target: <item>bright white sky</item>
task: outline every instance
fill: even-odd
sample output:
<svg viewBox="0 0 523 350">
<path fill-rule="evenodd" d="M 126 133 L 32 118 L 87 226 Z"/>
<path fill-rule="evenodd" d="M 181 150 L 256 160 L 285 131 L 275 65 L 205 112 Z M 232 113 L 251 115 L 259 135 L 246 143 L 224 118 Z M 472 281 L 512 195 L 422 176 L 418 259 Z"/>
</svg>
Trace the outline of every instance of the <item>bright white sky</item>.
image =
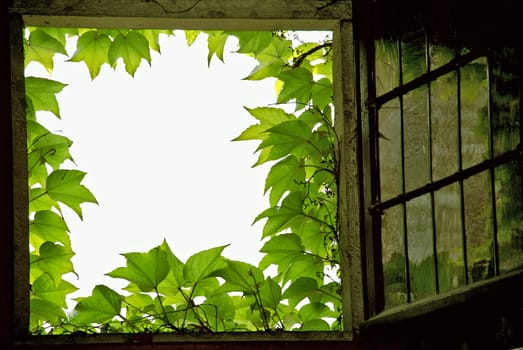
<svg viewBox="0 0 523 350">
<path fill-rule="evenodd" d="M 229 142 L 255 121 L 243 107 L 265 106 L 275 102 L 274 80 L 254 81 L 241 80 L 255 67 L 255 61 L 244 55 L 230 53 L 236 49 L 236 43 L 230 40 L 225 50 L 225 64 L 215 58 L 208 68 L 206 41 L 202 36 L 190 47 L 186 46 L 184 33 L 180 32 L 174 37 L 161 37 L 162 55 L 153 53 L 151 67 L 144 61 L 132 79 L 121 65 L 114 71 L 106 65 L 96 79 L 91 81 L 85 64 L 56 62 L 52 78 L 70 85 L 58 95 L 62 121 L 42 112 L 38 119 L 52 131 L 60 131 L 75 142 L 71 150 L 78 169 L 88 173 L 83 182 L 98 199 L 99 205 L 83 204 L 84 221 L 80 221 L 74 213 L 66 211 L 75 256 L 72 260 L 80 279 L 68 278 L 81 290 L 72 296 L 86 296 L 96 284 L 105 284 L 114 288 L 125 287 L 125 281 L 114 279 L 103 275 L 126 262 L 119 253 L 146 252 L 166 239 L 175 254 L 183 261 L 196 252 L 220 245 L 231 244 L 223 253 L 227 257 L 257 264 L 260 258 L 262 221 L 252 226 L 253 219 L 269 204 L 263 193 L 268 166 L 251 168 L 257 157 L 254 153 L 258 142 Z M 27 75 L 42 75 L 42 70 L 35 66 L 28 69 Z"/>
</svg>

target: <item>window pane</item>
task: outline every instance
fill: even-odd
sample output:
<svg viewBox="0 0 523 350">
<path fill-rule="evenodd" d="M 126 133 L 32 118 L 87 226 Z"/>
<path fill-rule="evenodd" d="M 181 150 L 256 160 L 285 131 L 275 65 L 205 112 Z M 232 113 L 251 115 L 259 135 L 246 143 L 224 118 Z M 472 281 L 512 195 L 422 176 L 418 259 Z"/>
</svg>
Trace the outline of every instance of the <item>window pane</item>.
<svg viewBox="0 0 523 350">
<path fill-rule="evenodd" d="M 427 87 L 423 86 L 405 95 L 404 100 L 404 121 L 403 125 L 404 139 L 405 169 L 405 182 L 406 192 L 426 184 L 430 182 L 430 155 L 429 150 L 430 145 L 427 110 L 428 112 L 427 101 Z"/>
<path fill-rule="evenodd" d="M 431 83 L 430 99 L 431 121 L 432 161 L 432 172 L 433 180 L 437 180 L 455 173 L 459 168 L 459 145 L 458 100 L 456 95 L 457 87 L 457 74 L 453 72 L 443 76 Z"/>
<path fill-rule="evenodd" d="M 407 33 L 403 35 L 401 43 L 402 75 L 402 83 L 406 83 L 419 77 L 427 71 L 426 42 L 425 31 L 421 28 L 420 30 Z"/>
<path fill-rule="evenodd" d="M 402 162 L 402 148 L 401 144 L 402 138 L 400 105 L 399 100 L 395 99 L 382 106 L 379 112 L 379 128 L 380 136 L 379 141 L 381 196 L 382 200 L 389 199 L 402 193 L 403 189 Z"/>
<path fill-rule="evenodd" d="M 399 53 L 397 40 L 389 39 L 375 41 L 375 57 L 376 87 L 376 92 L 377 96 L 391 90 L 399 85 L 400 78 Z"/>
<path fill-rule="evenodd" d="M 385 306 L 387 307 L 408 302 L 407 301 L 406 270 L 404 232 L 404 214 L 403 205 L 399 205 L 384 211 L 382 218 L 382 256 L 385 299 Z"/>
<path fill-rule="evenodd" d="M 514 149 L 520 141 L 519 108 L 519 77 L 517 73 L 517 65 L 516 56 L 513 49 L 504 49 L 495 51 L 492 61 L 492 71 L 490 75 L 491 91 L 491 110 L 493 141 L 493 151 L 494 155 L 499 155 L 507 151 Z"/>
<path fill-rule="evenodd" d="M 461 127 L 463 168 L 467 168 L 488 158 L 489 144 L 489 130 L 488 101 L 489 103 L 487 72 L 487 59 L 483 57 L 472 62 L 460 70 L 461 76 L 460 85 L 461 113 Z"/>
<path fill-rule="evenodd" d="M 465 220 L 466 239 L 468 267 L 468 279 L 472 282 L 494 276 L 494 251 L 492 209 L 492 204 L 490 188 L 490 177 L 488 172 L 483 172 L 464 181 L 464 198 Z"/>
<path fill-rule="evenodd" d="M 438 270 L 439 290 L 442 292 L 459 287 L 465 283 L 464 255 L 463 244 L 463 226 L 461 212 L 461 193 L 459 183 L 455 183 L 441 189 L 434 193 L 436 239 Z"/>
<path fill-rule="evenodd" d="M 406 207 L 407 217 L 408 252 L 412 301 L 434 294 L 436 290 L 435 280 L 434 243 L 433 239 L 432 210 L 430 195 L 426 195 L 418 197 L 407 203 Z"/>
<path fill-rule="evenodd" d="M 499 259 L 500 269 L 500 273 L 508 272 L 514 270 L 523 266 L 523 197 L 522 180 L 521 175 L 523 171 L 521 163 L 513 162 L 495 169 L 496 189 L 496 218 L 498 230 Z"/>
</svg>

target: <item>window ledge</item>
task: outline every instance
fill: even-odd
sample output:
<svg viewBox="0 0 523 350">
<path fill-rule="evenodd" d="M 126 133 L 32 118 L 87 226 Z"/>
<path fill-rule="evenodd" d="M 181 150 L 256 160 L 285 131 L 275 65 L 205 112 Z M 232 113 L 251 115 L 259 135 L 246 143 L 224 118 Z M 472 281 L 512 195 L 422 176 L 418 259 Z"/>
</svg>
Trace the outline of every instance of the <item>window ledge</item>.
<svg viewBox="0 0 523 350">
<path fill-rule="evenodd" d="M 471 307 L 480 304 L 485 314 L 489 311 L 500 310 L 507 306 L 513 308 L 517 307 L 517 303 L 523 304 L 522 298 L 523 292 L 523 270 L 519 270 L 504 275 L 495 277 L 484 281 L 473 283 L 464 287 L 437 295 L 433 297 L 390 308 L 360 324 L 359 331 L 368 331 L 392 326 L 396 327 L 408 321 L 417 321 L 424 318 L 427 319 L 433 317 L 446 317 L 451 320 L 454 315 L 453 310 L 458 307 Z M 477 313 L 472 313 L 468 315 L 472 318 L 478 318 Z"/>
</svg>

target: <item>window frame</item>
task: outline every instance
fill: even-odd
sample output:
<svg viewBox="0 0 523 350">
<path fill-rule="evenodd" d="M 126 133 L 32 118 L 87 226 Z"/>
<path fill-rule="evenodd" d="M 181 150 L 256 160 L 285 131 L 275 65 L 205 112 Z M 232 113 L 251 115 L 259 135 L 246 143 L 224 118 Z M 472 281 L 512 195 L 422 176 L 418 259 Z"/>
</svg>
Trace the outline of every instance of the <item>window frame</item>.
<svg viewBox="0 0 523 350">
<path fill-rule="evenodd" d="M 350 124 L 355 125 L 354 111 L 355 91 L 353 57 L 351 1 L 345 0 L 319 6 L 314 1 L 306 0 L 295 1 L 290 5 L 277 0 L 268 0 L 259 12 L 252 10 L 254 2 L 228 0 L 220 4 L 198 0 L 185 0 L 175 3 L 176 10 L 170 11 L 158 2 L 151 1 L 111 1 L 101 7 L 98 1 L 90 0 L 81 2 L 66 0 L 54 0 L 43 3 L 37 0 L 15 0 L 10 10 L 9 22 L 10 28 L 11 56 L 10 64 L 12 87 L 12 116 L 13 194 L 14 271 L 13 284 L 14 302 L 13 325 L 16 343 L 20 345 L 45 344 L 136 343 L 204 342 L 303 341 L 331 341 L 335 344 L 352 340 L 354 325 L 362 320 L 363 300 L 360 280 L 351 278 L 361 276 L 357 244 L 348 245 L 352 240 L 348 223 L 357 228 L 358 222 L 349 217 L 349 205 L 358 205 L 358 197 L 346 203 L 342 194 L 339 207 L 341 263 L 343 275 L 350 278 L 342 278 L 344 317 L 344 332 L 289 332 L 270 334 L 258 332 L 238 333 L 230 332 L 196 335 L 162 334 L 142 336 L 133 334 L 83 335 L 77 334 L 70 336 L 36 336 L 28 334 L 29 307 L 28 256 L 28 235 L 27 200 L 27 184 L 24 69 L 23 64 L 23 26 L 60 27 L 79 27 L 147 29 L 168 29 L 177 28 L 201 30 L 275 30 L 280 28 L 300 30 L 333 30 L 334 76 L 340 77 L 334 81 L 336 113 L 336 124 L 343 149 L 352 151 L 342 152 L 344 158 L 355 159 L 357 150 L 356 143 L 345 135 L 349 132 L 356 133 Z M 344 167 L 340 172 L 340 194 L 359 187 L 351 181 L 349 173 L 357 168 Z"/>
<path fill-rule="evenodd" d="M 491 155 L 486 160 L 420 187 L 383 201 L 380 198 L 379 147 L 379 135 L 376 131 L 378 123 L 378 112 L 380 105 L 396 97 L 404 95 L 448 72 L 458 70 L 479 57 L 488 57 L 490 47 L 505 46 L 517 49 L 520 58 L 523 46 L 508 28 L 502 25 L 500 31 L 489 31 L 484 42 L 478 41 L 482 32 L 491 30 L 481 27 L 487 19 L 494 24 L 504 17 L 488 16 L 469 19 L 469 8 L 454 7 L 453 17 L 439 17 L 437 21 L 450 18 L 464 21 L 453 25 L 459 25 L 461 29 L 467 28 L 465 40 L 470 40 L 469 44 L 478 49 L 466 54 L 443 66 L 429 71 L 409 82 L 402 82 L 393 89 L 379 95 L 375 92 L 374 43 L 376 30 L 373 23 L 387 23 L 388 16 L 398 15 L 384 11 L 383 4 L 387 0 L 370 2 L 362 0 L 355 2 L 354 19 L 356 31 L 360 35 L 356 37 L 359 81 L 358 103 L 361 133 L 361 161 L 360 166 L 362 186 L 362 244 L 365 297 L 365 312 L 364 321 L 359 325 L 360 331 L 378 331 L 386 329 L 390 333 L 407 324 L 414 326 L 417 321 L 422 320 L 430 322 L 442 315 L 450 318 L 458 316 L 452 312 L 478 305 L 491 312 L 500 307 L 520 305 L 519 296 L 523 291 L 523 267 L 509 273 L 499 275 L 477 282 L 471 282 L 455 289 L 437 293 L 419 300 L 385 308 L 383 293 L 383 275 L 381 249 L 381 225 L 376 218 L 381 210 L 406 202 L 423 194 L 430 194 L 451 183 L 456 183 L 485 171 L 491 172 L 498 166 L 523 159 L 522 141 L 523 137 L 523 112 L 519 109 L 520 131 L 520 143 L 516 148 L 501 155 Z M 442 4 L 430 1 L 414 9 L 431 11 L 431 6 L 438 6 L 445 16 L 450 16 L 450 12 L 446 13 L 447 8 Z M 407 1 L 398 1 L 389 5 L 399 12 L 412 5 Z M 523 83 L 519 81 L 519 106 L 523 104 Z M 427 12 L 432 16 L 427 19 L 435 21 L 439 13 Z M 523 74 L 523 68 L 520 62 L 518 73 Z M 373 18 L 375 22 L 369 23 L 365 18 Z M 401 17 L 395 24 L 402 26 Z M 430 28 L 431 23 L 422 22 Z M 470 34 L 478 28 L 478 33 Z"/>
</svg>

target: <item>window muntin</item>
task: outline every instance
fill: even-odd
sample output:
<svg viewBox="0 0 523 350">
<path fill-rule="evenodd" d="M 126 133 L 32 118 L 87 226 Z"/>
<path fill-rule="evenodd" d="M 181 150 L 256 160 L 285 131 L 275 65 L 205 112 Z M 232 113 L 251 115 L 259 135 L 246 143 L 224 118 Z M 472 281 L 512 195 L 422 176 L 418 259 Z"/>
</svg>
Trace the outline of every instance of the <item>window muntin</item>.
<svg viewBox="0 0 523 350">
<path fill-rule="evenodd" d="M 378 291 L 377 310 L 422 299 L 478 281 L 501 275 L 522 267 L 523 252 L 521 248 L 522 204 L 519 96 L 515 60 L 516 55 L 514 49 L 457 49 L 449 34 L 432 35 L 418 22 L 407 29 L 394 31 L 373 40 L 374 54 L 370 61 L 375 71 L 374 85 L 369 90 L 377 93 L 368 99 L 370 118 L 377 126 L 377 132 L 371 131 L 371 152 L 372 176 L 379 179 L 379 188 L 374 188 L 373 202 L 370 207 L 374 233 L 381 248 L 381 258 L 376 257 L 375 263 L 382 264 L 382 276 L 375 276 Z"/>
</svg>

